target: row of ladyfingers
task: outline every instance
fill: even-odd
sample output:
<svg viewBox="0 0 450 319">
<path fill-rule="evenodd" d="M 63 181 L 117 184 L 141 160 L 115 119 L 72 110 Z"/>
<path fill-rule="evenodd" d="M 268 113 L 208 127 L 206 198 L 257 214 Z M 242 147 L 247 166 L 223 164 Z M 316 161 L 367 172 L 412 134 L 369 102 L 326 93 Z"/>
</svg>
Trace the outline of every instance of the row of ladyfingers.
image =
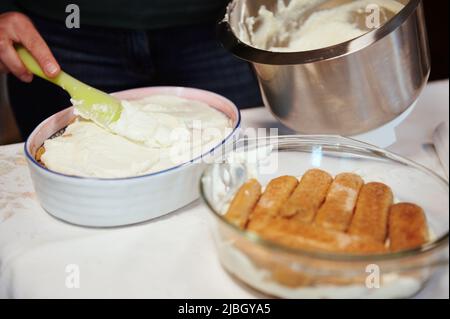
<svg viewBox="0 0 450 319">
<path fill-rule="evenodd" d="M 319 250 L 327 252 L 367 253 L 395 252 L 417 247 L 428 241 L 428 228 L 425 214 L 419 206 L 407 203 L 394 204 L 394 197 L 390 187 L 381 183 L 365 183 L 361 177 L 355 174 L 343 173 L 334 178 L 323 170 L 314 169 L 305 173 L 300 180 L 291 176 L 283 176 L 270 181 L 263 193 L 260 183 L 253 179 L 244 184 L 237 193 L 230 205 L 226 217 L 230 222 L 243 229 L 258 233 L 262 237 L 292 248 Z"/>
</svg>

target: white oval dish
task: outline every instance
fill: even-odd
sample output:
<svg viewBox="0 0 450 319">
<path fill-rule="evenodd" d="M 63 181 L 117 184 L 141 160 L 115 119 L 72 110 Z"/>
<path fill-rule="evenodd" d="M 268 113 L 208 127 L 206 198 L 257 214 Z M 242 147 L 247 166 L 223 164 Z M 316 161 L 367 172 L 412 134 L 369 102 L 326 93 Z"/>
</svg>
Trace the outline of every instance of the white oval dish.
<svg viewBox="0 0 450 319">
<path fill-rule="evenodd" d="M 35 129 L 25 143 L 25 152 L 32 180 L 39 200 L 42 206 L 48 213 L 57 218 L 73 224 L 91 227 L 113 227 L 134 224 L 160 217 L 187 205 L 200 196 L 196 186 L 206 165 L 196 159 L 163 171 L 142 176 L 117 179 L 108 179 L 86 178 L 66 175 L 52 171 L 40 165 L 35 159 L 36 152 L 48 138 L 67 126 L 74 118 L 74 108 L 70 107 L 48 118 Z M 239 110 L 231 101 L 217 94 L 203 90 L 179 87 L 152 87 L 129 90 L 113 94 L 120 99 L 137 99 L 156 94 L 173 95 L 206 103 L 227 115 L 232 121 L 232 132 L 220 143 L 205 155 L 210 154 L 222 147 L 233 143 L 239 132 L 241 121 L 241 116 Z"/>
</svg>

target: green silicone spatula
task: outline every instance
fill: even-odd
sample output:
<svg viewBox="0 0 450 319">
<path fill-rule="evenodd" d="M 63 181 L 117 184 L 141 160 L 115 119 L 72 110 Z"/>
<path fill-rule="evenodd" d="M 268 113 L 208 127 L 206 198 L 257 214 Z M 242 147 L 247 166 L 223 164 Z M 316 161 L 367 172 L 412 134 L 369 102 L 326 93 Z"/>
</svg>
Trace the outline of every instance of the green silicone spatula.
<svg viewBox="0 0 450 319">
<path fill-rule="evenodd" d="M 85 118 L 93 121 L 104 128 L 108 129 L 110 124 L 116 122 L 120 117 L 122 110 L 122 106 L 120 101 L 108 94 L 92 87 L 78 80 L 66 73 L 61 71 L 59 75 L 54 78 L 50 78 L 46 76 L 37 62 L 27 49 L 21 46 L 16 46 L 16 51 L 24 64 L 30 72 L 38 76 L 59 86 L 69 93 L 75 105 L 76 109 L 81 116 Z"/>
</svg>

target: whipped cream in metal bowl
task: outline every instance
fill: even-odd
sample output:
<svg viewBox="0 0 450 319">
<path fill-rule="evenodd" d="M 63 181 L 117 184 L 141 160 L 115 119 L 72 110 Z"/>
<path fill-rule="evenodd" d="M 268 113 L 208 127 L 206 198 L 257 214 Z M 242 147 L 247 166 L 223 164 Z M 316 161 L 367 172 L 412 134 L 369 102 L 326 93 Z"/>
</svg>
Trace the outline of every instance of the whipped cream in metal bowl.
<svg viewBox="0 0 450 319">
<path fill-rule="evenodd" d="M 48 169 L 64 174 L 83 177 L 106 178 L 121 178 L 138 176 L 162 171 L 190 161 L 207 152 L 222 141 L 232 130 L 231 120 L 224 114 L 203 102 L 192 100 L 170 95 L 154 95 L 136 100 L 122 100 L 123 110 L 120 119 L 110 126 L 110 130 L 106 130 L 92 122 L 79 117 L 65 129 L 63 134 L 45 141 L 44 146 L 45 151 L 41 157 L 41 161 Z"/>
<path fill-rule="evenodd" d="M 264 50 L 276 52 L 299 52 L 319 49 L 335 45 L 354 39 L 382 26 L 404 8 L 403 4 L 395 0 L 364 0 L 344 1 L 322 0 L 292 0 L 288 1 L 278 0 L 273 8 L 262 5 L 255 16 L 249 16 L 242 21 L 238 30 L 239 38 L 248 45 Z"/>
</svg>

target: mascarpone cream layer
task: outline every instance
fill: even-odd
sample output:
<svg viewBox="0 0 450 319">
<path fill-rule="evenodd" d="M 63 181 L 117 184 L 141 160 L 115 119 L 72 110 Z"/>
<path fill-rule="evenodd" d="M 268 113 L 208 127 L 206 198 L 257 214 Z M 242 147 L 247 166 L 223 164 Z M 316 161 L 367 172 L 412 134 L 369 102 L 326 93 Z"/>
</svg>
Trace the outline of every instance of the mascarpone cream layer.
<svg viewBox="0 0 450 319">
<path fill-rule="evenodd" d="M 48 140 L 44 144 L 45 152 L 40 160 L 50 169 L 61 173 L 76 176 L 102 178 L 120 178 L 138 176 L 161 171 L 189 161 L 207 152 L 222 141 L 231 131 L 231 120 L 224 114 L 202 102 L 184 99 L 175 96 L 155 95 L 138 100 L 128 101 L 123 101 L 123 111 L 119 120 L 111 126 L 112 132 L 105 130 L 92 122 L 79 118 L 67 127 L 64 134 L 58 137 Z"/>
</svg>

